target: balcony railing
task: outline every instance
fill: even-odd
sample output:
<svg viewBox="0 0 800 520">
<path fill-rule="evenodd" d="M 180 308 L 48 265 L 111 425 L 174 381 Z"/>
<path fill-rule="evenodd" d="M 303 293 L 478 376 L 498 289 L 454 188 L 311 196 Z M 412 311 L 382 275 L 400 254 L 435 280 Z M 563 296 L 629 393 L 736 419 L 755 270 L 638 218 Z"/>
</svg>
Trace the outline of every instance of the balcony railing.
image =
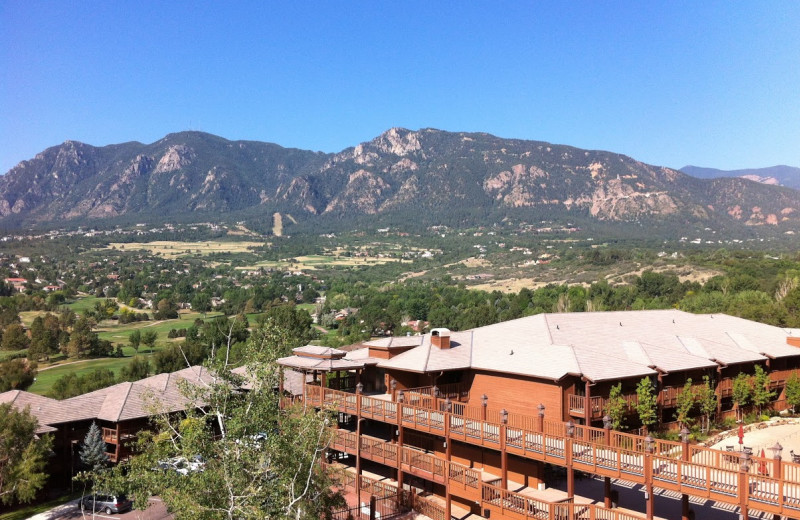
<svg viewBox="0 0 800 520">
<path fill-rule="evenodd" d="M 661 389 L 661 404 L 665 407 L 674 407 L 677 403 L 678 396 L 683 390 L 683 386 L 676 387 L 674 386 L 668 386 Z M 691 391 L 696 395 L 703 388 L 704 384 L 700 383 L 701 384 L 694 384 L 690 386 Z"/>
<path fill-rule="evenodd" d="M 498 450 L 504 446 L 507 452 L 526 458 L 572 468 L 601 476 L 620 478 L 641 484 L 649 481 L 662 489 L 734 504 L 746 503 L 758 510 L 794 517 L 800 516 L 800 463 L 777 461 L 768 457 L 752 456 L 745 475 L 747 486 L 740 486 L 741 472 L 738 461 L 725 451 L 693 446 L 684 454 L 684 443 L 662 440 L 650 443 L 643 436 L 578 425 L 568 427 L 566 423 L 510 413 L 506 423 L 496 420 L 494 414 L 487 414 L 487 419 L 473 418 L 476 414 L 472 407 L 466 406 L 463 415 L 401 403 L 383 401 L 366 396 L 348 395 L 328 388 L 314 394 L 307 388 L 309 404 L 323 406 L 327 403 L 340 411 L 356 414 L 368 409 L 362 416 L 459 441 Z M 418 468 L 421 477 L 439 481 L 452 473 L 435 456 L 419 452 L 408 452 L 405 446 L 399 456 L 405 468 Z M 362 454 L 378 454 L 388 462 L 394 455 L 368 441 L 362 447 Z"/>
<path fill-rule="evenodd" d="M 118 444 L 125 441 L 133 439 L 136 437 L 136 431 L 127 429 L 120 429 L 119 431 L 115 428 L 110 428 L 102 427 L 102 437 L 105 442 L 111 444 Z"/>
<path fill-rule="evenodd" d="M 473 488 L 477 490 L 476 499 L 481 502 L 481 509 L 493 511 L 502 518 L 535 519 L 549 518 L 554 519 L 567 519 L 644 520 L 645 516 L 629 512 L 606 508 L 599 504 L 576 504 L 570 499 L 559 502 L 551 502 L 535 498 L 501 488 L 492 484 L 482 482 L 476 476 Z M 415 511 L 435 520 L 447 520 L 446 505 L 441 497 L 409 494 L 393 485 L 362 475 L 359 480 L 362 493 L 374 495 L 378 498 L 396 496 L 398 501 L 410 505 Z M 356 474 L 340 466 L 327 466 L 328 471 L 343 488 L 354 490 L 359 484 Z M 467 474 L 453 469 L 469 469 L 455 463 L 450 463 L 450 487 L 460 482 L 454 479 Z"/>
<path fill-rule="evenodd" d="M 591 396 L 589 400 L 591 408 L 591 420 L 601 419 L 606 414 L 608 409 L 609 399 L 597 396 Z M 586 397 L 577 395 L 568 395 L 569 413 L 574 416 L 585 417 Z M 634 411 L 639 398 L 635 395 L 624 395 L 623 397 L 626 403 L 626 409 L 629 414 Z"/>
</svg>

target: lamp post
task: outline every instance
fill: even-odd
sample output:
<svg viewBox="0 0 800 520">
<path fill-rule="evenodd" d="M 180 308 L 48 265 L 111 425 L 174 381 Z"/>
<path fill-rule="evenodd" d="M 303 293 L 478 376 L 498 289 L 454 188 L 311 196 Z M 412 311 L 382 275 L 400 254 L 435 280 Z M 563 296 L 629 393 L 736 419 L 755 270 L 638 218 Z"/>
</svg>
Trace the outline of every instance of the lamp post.
<svg viewBox="0 0 800 520">
<path fill-rule="evenodd" d="M 773 473 L 772 477 L 778 482 L 778 496 L 783 497 L 784 495 L 784 487 L 782 473 L 782 453 L 783 447 L 780 443 L 776 441 L 775 445 L 769 449 L 773 452 Z M 781 515 L 775 513 L 774 518 L 776 520 L 780 520 Z"/>
<path fill-rule="evenodd" d="M 749 520 L 749 514 L 747 506 L 749 491 L 748 473 L 750 468 L 750 454 L 747 450 L 740 453 L 740 466 L 738 491 L 740 504 L 740 516 L 741 520 Z"/>
<path fill-rule="evenodd" d="M 690 460 L 689 445 L 690 430 L 684 425 L 680 432 L 680 436 L 682 444 L 682 460 L 687 463 Z M 682 516 L 682 520 L 689 520 L 690 516 L 689 499 L 688 495 L 684 493 L 681 496 Z"/>
<path fill-rule="evenodd" d="M 565 450 L 565 458 L 567 477 L 567 493 L 569 498 L 573 498 L 575 492 L 573 463 L 572 465 L 573 455 L 573 438 L 575 431 L 575 426 L 574 421 L 570 420 L 565 424 L 566 436 L 564 444 Z"/>
<path fill-rule="evenodd" d="M 501 463 L 501 481 L 503 489 L 508 489 L 508 456 L 506 448 L 506 435 L 508 419 L 508 412 L 505 408 L 500 411 L 500 416 L 501 424 L 499 429 L 500 439 Z"/>
<path fill-rule="evenodd" d="M 648 433 L 644 440 L 645 444 L 644 465 L 645 487 L 646 513 L 646 517 L 648 520 L 652 520 L 654 516 L 654 507 L 653 486 L 652 469 L 653 465 L 652 460 L 655 442 L 652 436 Z"/>
<path fill-rule="evenodd" d="M 541 403 L 537 406 L 538 412 L 538 426 L 539 432 L 544 432 L 544 428 L 545 404 Z"/>
</svg>

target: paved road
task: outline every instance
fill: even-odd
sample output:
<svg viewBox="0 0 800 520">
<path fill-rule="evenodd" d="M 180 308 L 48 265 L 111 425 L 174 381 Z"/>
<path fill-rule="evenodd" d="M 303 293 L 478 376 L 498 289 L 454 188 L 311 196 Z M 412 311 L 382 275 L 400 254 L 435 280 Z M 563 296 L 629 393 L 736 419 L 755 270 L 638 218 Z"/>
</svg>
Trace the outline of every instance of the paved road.
<svg viewBox="0 0 800 520">
<path fill-rule="evenodd" d="M 151 498 L 150 503 L 147 509 L 143 511 L 139 510 L 133 510 L 126 513 L 108 515 L 98 512 L 93 514 L 89 512 L 81 512 L 79 504 L 79 500 L 75 500 L 44 513 L 39 514 L 29 518 L 28 520 L 73 520 L 84 519 L 88 520 L 92 519 L 115 520 L 172 520 L 174 517 L 167 512 L 166 508 L 159 498 Z"/>
</svg>

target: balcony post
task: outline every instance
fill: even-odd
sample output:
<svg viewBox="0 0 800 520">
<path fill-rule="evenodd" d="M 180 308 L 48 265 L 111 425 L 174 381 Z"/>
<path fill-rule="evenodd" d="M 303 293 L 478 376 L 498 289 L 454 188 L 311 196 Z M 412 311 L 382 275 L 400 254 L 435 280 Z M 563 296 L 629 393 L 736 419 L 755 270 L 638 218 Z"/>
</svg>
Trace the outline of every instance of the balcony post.
<svg viewBox="0 0 800 520">
<path fill-rule="evenodd" d="M 501 417 L 500 436 L 501 466 L 501 476 L 502 488 L 507 491 L 508 488 L 508 456 L 506 448 L 506 430 L 508 418 L 508 412 L 506 409 L 502 409 L 500 413 Z"/>
<path fill-rule="evenodd" d="M 402 493 L 404 477 L 402 467 L 402 456 L 404 440 L 404 431 L 402 417 L 402 410 L 405 394 L 403 390 L 400 390 L 397 395 L 398 401 L 398 410 L 397 417 L 398 415 L 397 436 L 397 471 L 398 493 Z"/>
<path fill-rule="evenodd" d="M 452 501 L 450 487 L 450 464 L 452 456 L 452 443 L 450 437 L 450 424 L 452 403 L 448 397 L 445 403 L 444 426 L 445 428 L 445 456 L 446 460 L 445 473 L 445 490 L 446 494 L 445 509 L 445 519 L 452 519 Z"/>
<path fill-rule="evenodd" d="M 592 413 L 591 398 L 591 388 L 590 381 L 586 378 L 585 385 L 584 410 L 584 424 L 587 426 L 591 426 Z"/>
<path fill-rule="evenodd" d="M 716 416 L 721 421 L 722 405 L 722 387 L 721 389 L 722 381 L 722 366 L 718 365 L 716 370 L 717 374 L 715 388 L 715 394 L 717 399 Z"/>
<path fill-rule="evenodd" d="M 117 422 L 115 427 L 116 431 L 115 461 L 113 462 L 119 462 L 121 453 L 121 431 L 119 422 Z"/>
<path fill-rule="evenodd" d="M 357 498 L 360 507 L 361 501 L 361 482 L 362 478 L 361 473 L 361 446 L 362 424 L 362 420 L 360 416 L 361 412 L 361 394 L 363 390 L 363 384 L 359 383 L 356 386 L 356 417 L 357 421 L 356 436 L 356 476 Z"/>
<path fill-rule="evenodd" d="M 689 438 L 690 432 L 685 425 L 681 430 L 680 434 L 682 445 L 682 460 L 687 463 L 690 459 Z M 690 520 L 690 515 L 689 496 L 685 493 L 681 495 L 682 515 L 682 520 Z"/>
<path fill-rule="evenodd" d="M 739 475 L 738 490 L 738 494 L 740 509 L 740 520 L 749 520 L 748 503 L 749 487 L 748 476 L 750 457 L 749 453 L 746 451 L 742 451 L 740 460 L 741 460 Z"/>
<path fill-rule="evenodd" d="M 607 476 L 604 479 L 604 506 L 609 509 L 612 508 L 612 496 L 611 478 Z M 610 447 L 611 441 L 611 433 L 612 419 L 607 413 L 603 418 L 604 430 L 604 440 L 606 446 Z"/>
<path fill-rule="evenodd" d="M 646 511 L 646 516 L 647 520 L 652 520 L 654 517 L 654 502 L 653 489 L 652 458 L 654 446 L 654 440 L 649 433 L 645 439 L 644 469 L 645 487 Z"/>
<path fill-rule="evenodd" d="M 783 507 L 784 485 L 782 471 L 782 459 L 781 455 L 783 448 L 777 440 L 776 443 L 772 448 L 769 448 L 773 453 L 774 460 L 773 465 L 773 473 L 772 477 L 777 480 L 778 490 L 778 496 L 780 500 L 780 506 Z M 776 513 L 774 516 L 774 520 L 780 520 L 781 515 Z"/>
<path fill-rule="evenodd" d="M 575 489 L 573 465 L 573 438 L 575 431 L 575 426 L 572 420 L 571 420 L 566 423 L 566 433 L 564 450 L 565 452 L 565 461 L 567 476 L 567 494 L 570 499 L 574 499 Z"/>
</svg>

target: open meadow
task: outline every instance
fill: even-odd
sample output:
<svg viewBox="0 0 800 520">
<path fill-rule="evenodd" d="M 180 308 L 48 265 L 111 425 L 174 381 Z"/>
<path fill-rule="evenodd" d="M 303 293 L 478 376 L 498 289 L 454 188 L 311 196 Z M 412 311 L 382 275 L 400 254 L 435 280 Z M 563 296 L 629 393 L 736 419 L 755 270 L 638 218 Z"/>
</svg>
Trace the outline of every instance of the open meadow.
<svg viewBox="0 0 800 520">
<path fill-rule="evenodd" d="M 170 241 L 154 241 L 143 243 L 110 243 L 105 249 L 111 249 L 121 251 L 133 251 L 142 250 L 154 255 L 169 259 L 195 255 L 204 256 L 216 253 L 234 254 L 239 253 L 251 253 L 252 249 L 265 246 L 265 242 L 243 241 L 208 241 L 192 242 Z"/>
</svg>

